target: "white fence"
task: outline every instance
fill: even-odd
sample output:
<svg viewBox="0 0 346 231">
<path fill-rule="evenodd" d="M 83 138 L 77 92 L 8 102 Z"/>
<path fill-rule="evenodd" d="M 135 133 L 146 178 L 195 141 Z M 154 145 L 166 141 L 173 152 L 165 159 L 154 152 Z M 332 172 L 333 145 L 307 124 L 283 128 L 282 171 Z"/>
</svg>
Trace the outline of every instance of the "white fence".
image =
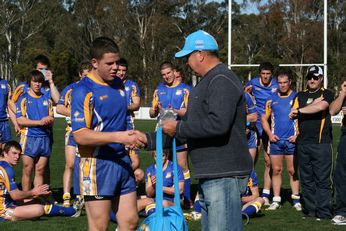
<svg viewBox="0 0 346 231">
<path fill-rule="evenodd" d="M 141 107 L 140 110 L 135 112 L 135 117 L 136 119 L 149 120 L 154 120 L 157 118 L 150 118 L 149 113 L 149 111 L 150 107 Z M 342 120 L 342 117 L 343 115 L 341 111 L 338 115 L 334 116 L 332 116 L 331 121 L 332 119 L 332 123 L 340 124 Z M 65 117 L 61 115 L 56 113 L 55 108 L 54 106 L 54 117 L 58 118 Z"/>
</svg>

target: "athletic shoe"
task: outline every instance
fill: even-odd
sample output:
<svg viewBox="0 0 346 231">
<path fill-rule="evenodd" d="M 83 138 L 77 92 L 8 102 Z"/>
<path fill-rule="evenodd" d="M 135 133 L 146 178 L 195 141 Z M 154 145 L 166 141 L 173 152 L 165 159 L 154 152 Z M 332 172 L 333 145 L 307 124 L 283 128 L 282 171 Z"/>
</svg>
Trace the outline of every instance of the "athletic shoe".
<svg viewBox="0 0 346 231">
<path fill-rule="evenodd" d="M 346 225 L 346 217 L 341 215 L 336 215 L 332 220 L 332 224 L 337 225 Z"/>
<path fill-rule="evenodd" d="M 76 200 L 73 205 L 73 207 L 76 211 L 76 213 L 70 217 L 79 217 L 81 213 L 82 209 L 84 205 L 84 199 L 82 203 L 81 200 Z"/>
<path fill-rule="evenodd" d="M 279 202 L 274 201 L 266 210 L 276 210 L 280 208 L 281 206 Z"/>
<path fill-rule="evenodd" d="M 264 206 L 270 206 L 270 202 L 268 198 L 266 197 L 262 197 L 264 200 L 265 201 Z"/>
<path fill-rule="evenodd" d="M 293 205 L 293 206 L 296 210 L 297 211 L 302 211 L 302 206 L 300 202 L 298 202 Z"/>
<path fill-rule="evenodd" d="M 193 210 L 190 214 L 192 215 L 192 219 L 195 221 L 200 220 L 202 216 L 202 214 L 198 212 L 194 211 Z"/>
</svg>

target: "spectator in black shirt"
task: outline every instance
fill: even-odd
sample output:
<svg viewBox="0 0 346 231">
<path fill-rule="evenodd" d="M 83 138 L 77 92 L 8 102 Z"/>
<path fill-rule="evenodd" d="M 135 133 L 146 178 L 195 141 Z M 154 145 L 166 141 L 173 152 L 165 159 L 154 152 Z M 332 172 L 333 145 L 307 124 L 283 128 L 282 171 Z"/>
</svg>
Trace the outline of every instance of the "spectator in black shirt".
<svg viewBox="0 0 346 231">
<path fill-rule="evenodd" d="M 315 217 L 318 219 L 328 219 L 332 217 L 332 182 L 331 178 L 332 170 L 332 132 L 331 117 L 329 113 L 329 106 L 333 100 L 333 93 L 329 90 L 322 88 L 323 76 L 323 70 L 318 66 L 315 65 L 308 68 L 306 77 L 307 83 L 307 89 L 297 94 L 289 117 L 298 119 L 299 133 L 297 139 L 297 152 L 301 186 L 304 202 L 303 211 L 306 216 Z"/>
</svg>

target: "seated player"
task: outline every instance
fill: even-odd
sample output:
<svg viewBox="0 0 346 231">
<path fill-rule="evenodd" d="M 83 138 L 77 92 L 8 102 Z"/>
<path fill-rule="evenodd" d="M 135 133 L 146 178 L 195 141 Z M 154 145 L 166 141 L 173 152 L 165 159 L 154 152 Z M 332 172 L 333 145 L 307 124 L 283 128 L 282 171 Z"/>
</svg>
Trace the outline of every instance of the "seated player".
<svg viewBox="0 0 346 231">
<path fill-rule="evenodd" d="M 168 158 L 169 150 L 164 150 L 163 153 L 163 207 L 168 207 L 174 205 L 174 183 L 173 166 L 173 162 L 169 161 Z M 147 215 L 149 215 L 155 212 L 155 200 L 156 174 L 156 164 L 151 164 L 146 171 L 145 182 L 146 180 L 146 192 L 148 198 L 139 199 L 137 202 L 138 209 L 145 207 L 145 211 Z M 184 176 L 180 167 L 178 167 L 179 191 L 182 195 L 184 187 Z M 153 157 L 156 159 L 156 153 L 152 152 Z"/>
<path fill-rule="evenodd" d="M 253 216 L 260 211 L 261 207 L 263 206 L 265 202 L 263 198 L 261 197 L 260 197 L 256 172 L 254 169 L 251 173 L 245 193 L 241 196 L 241 200 L 243 204 L 242 209 L 242 214 L 248 217 L 252 217 Z"/>
<path fill-rule="evenodd" d="M 69 216 L 76 217 L 80 215 L 80 211 L 79 208 L 69 207 L 63 207 L 52 204 L 41 205 L 38 199 L 34 199 L 34 197 L 44 197 L 50 195 L 49 185 L 45 184 L 35 187 L 29 191 L 22 191 L 18 189 L 15 180 L 14 171 L 13 167 L 17 165 L 22 151 L 20 144 L 15 141 L 10 141 L 4 144 L 4 148 L 0 156 L 0 221 L 8 220 L 11 221 L 26 220 L 40 217 L 44 215 L 55 216 Z M 33 199 L 29 202 L 23 203 L 23 199 Z"/>
</svg>

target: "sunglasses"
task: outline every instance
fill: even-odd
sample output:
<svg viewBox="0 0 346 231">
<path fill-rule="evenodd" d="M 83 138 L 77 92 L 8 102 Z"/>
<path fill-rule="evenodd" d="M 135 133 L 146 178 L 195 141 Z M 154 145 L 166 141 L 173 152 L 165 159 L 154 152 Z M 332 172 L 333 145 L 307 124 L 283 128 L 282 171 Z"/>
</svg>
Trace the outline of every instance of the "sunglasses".
<svg viewBox="0 0 346 231">
<path fill-rule="evenodd" d="M 313 75 L 309 75 L 305 78 L 308 80 L 312 80 L 310 79 L 316 80 L 316 81 L 320 79 L 320 77 L 318 76 Z"/>
</svg>

